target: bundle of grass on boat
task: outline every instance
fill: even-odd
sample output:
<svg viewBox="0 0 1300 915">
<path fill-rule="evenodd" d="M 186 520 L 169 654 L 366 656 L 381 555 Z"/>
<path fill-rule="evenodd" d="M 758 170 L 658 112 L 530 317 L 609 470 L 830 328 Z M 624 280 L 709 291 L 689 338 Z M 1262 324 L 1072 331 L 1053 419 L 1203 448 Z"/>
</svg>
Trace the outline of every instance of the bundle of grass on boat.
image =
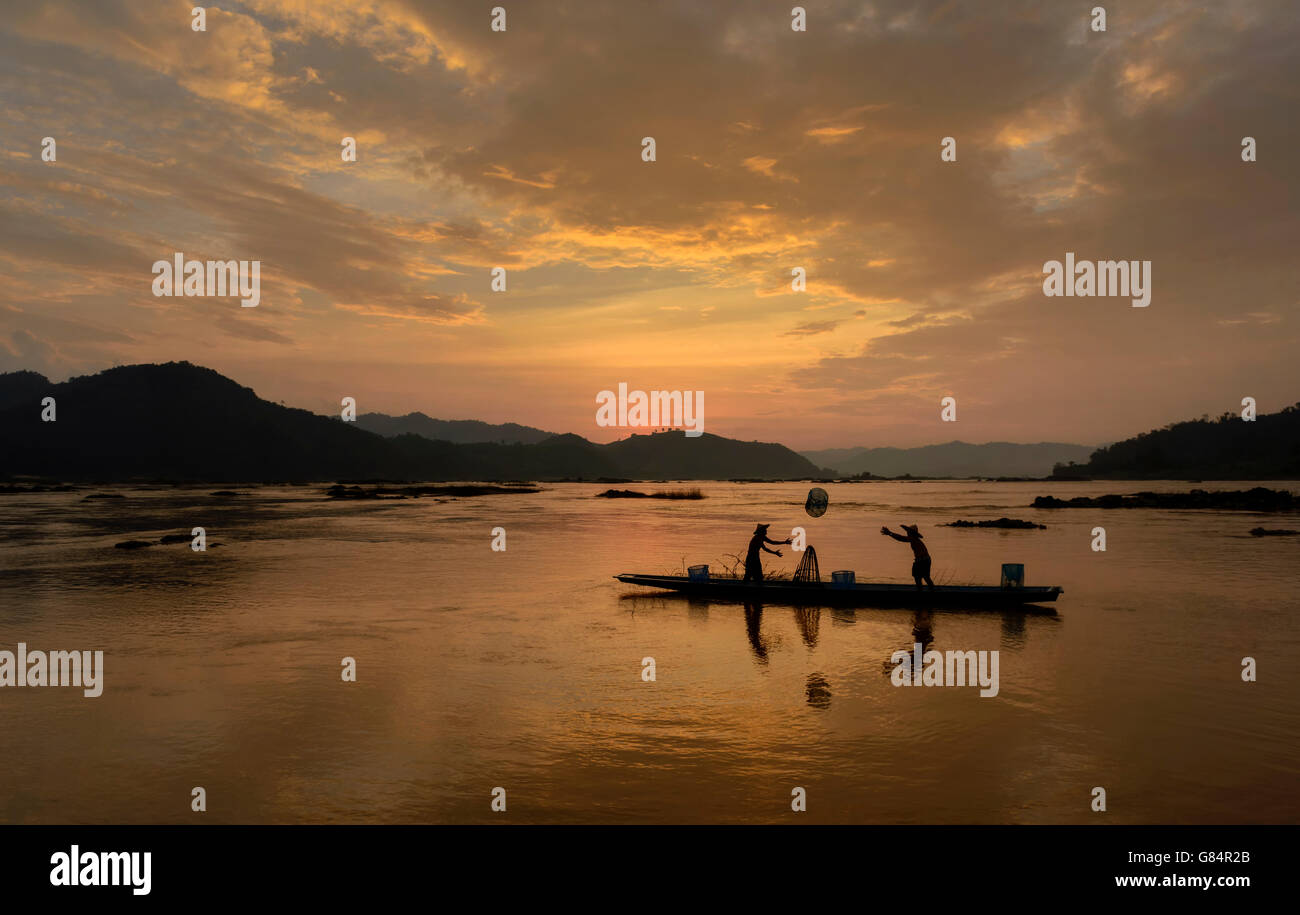
<svg viewBox="0 0 1300 915">
<path fill-rule="evenodd" d="M 730 579 L 739 580 L 743 579 L 744 569 L 744 558 L 736 554 L 725 554 L 715 565 L 711 564 L 709 574 L 711 579 L 717 579 L 726 580 Z M 775 568 L 765 568 L 763 575 L 765 581 L 789 581 L 793 580 L 791 571 Z M 685 574 L 685 562 L 680 573 Z M 678 574 L 671 569 L 667 574 Z"/>
</svg>

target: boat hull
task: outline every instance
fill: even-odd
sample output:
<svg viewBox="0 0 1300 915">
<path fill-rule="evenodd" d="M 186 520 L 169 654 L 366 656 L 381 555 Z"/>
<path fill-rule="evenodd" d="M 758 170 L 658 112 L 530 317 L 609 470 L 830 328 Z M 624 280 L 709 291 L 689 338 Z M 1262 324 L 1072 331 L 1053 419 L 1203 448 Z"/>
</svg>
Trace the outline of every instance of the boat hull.
<svg viewBox="0 0 1300 915">
<path fill-rule="evenodd" d="M 835 587 L 828 583 L 798 583 L 787 581 L 767 581 L 761 584 L 734 579 L 691 580 L 687 577 L 622 573 L 613 577 L 626 584 L 669 590 L 708 599 L 773 604 L 809 604 L 839 606 L 999 608 L 1055 602 L 1064 589 L 1054 586 L 1013 588 L 974 586 L 941 586 L 923 589 L 904 584 L 858 583 L 850 587 Z"/>
</svg>

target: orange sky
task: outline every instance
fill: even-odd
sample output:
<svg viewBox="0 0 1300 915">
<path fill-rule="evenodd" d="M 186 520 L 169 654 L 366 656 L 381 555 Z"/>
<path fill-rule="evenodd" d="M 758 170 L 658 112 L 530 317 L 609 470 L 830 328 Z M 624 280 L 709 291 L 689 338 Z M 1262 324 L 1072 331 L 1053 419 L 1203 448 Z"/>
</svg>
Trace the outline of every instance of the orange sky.
<svg viewBox="0 0 1300 915">
<path fill-rule="evenodd" d="M 595 394 L 609 388 L 704 390 L 706 431 L 804 448 L 995 440 L 1099 443 L 1256 399 L 1266 413 L 1300 399 L 1296 353 L 1296 95 L 1300 22 L 1292 2 L 1108 3 L 1107 32 L 1090 32 L 1089 3 L 835 2 L 808 4 L 808 32 L 790 30 L 790 4 L 751 2 L 507 2 L 507 31 L 490 30 L 490 4 L 373 0 L 247 0 L 207 6 L 207 32 L 191 31 L 190 0 L 44 0 L 0 16 L 0 371 L 29 367 L 57 380 L 118 364 L 183 359 L 215 368 L 270 399 L 329 413 L 350 395 L 362 410 L 517 422 L 605 441 L 626 433 L 595 426 Z M 151 263 L 178 250 L 191 257 L 262 261 L 262 304 L 246 310 L 233 298 L 153 298 Z M 1151 260 L 1154 290 L 1148 309 L 1119 298 L 1044 298 L 1042 264 L 1070 251 L 1080 258 Z M 958 422 L 940 423 L 940 398 L 958 398 Z M 358 138 L 358 162 L 340 161 L 341 137 Z M 1258 162 L 1241 162 L 1241 137 L 1257 138 Z M 791 267 L 807 269 L 807 292 L 790 291 Z M 489 291 L 494 266 L 507 268 L 508 291 Z M 940 161 L 940 140 L 957 139 L 957 162 Z M 40 160 L 44 136 L 57 139 L 57 162 Z M 643 136 L 656 138 L 657 162 L 641 161 Z"/>
</svg>

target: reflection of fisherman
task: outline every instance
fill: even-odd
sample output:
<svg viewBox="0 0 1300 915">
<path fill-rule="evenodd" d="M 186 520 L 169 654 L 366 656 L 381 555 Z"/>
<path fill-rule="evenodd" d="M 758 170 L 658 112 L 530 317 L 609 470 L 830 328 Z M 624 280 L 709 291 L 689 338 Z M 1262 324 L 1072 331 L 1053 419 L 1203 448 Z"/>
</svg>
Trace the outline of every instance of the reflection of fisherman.
<svg viewBox="0 0 1300 915">
<path fill-rule="evenodd" d="M 930 577 L 931 558 L 926 547 L 922 541 L 922 537 L 917 526 L 904 525 L 900 527 L 907 532 L 907 536 L 895 534 L 886 527 L 881 527 L 881 533 L 901 542 L 909 543 L 914 553 L 914 560 L 912 568 L 912 574 L 917 590 L 921 589 L 923 579 L 931 589 L 934 585 Z"/>
<path fill-rule="evenodd" d="M 767 663 L 769 659 L 769 653 L 768 646 L 761 632 L 763 605 L 758 603 L 751 603 L 747 602 L 744 606 L 744 613 L 747 635 L 751 645 L 751 649 L 758 662 Z"/>
<path fill-rule="evenodd" d="M 768 552 L 780 557 L 782 553 L 778 550 L 770 550 L 766 544 L 782 545 L 792 543 L 791 539 L 776 541 L 767 537 L 768 524 L 758 524 L 749 544 L 745 564 L 745 569 L 743 581 L 747 582 L 752 580 L 761 583 L 763 578 L 760 550 Z"/>
</svg>

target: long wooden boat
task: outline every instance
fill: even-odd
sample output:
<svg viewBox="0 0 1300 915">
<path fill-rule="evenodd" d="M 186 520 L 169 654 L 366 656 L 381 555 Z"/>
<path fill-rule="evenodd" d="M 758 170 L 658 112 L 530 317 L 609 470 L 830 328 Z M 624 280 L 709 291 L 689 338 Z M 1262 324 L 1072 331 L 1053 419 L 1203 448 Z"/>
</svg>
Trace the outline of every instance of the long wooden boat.
<svg viewBox="0 0 1300 915">
<path fill-rule="evenodd" d="M 718 579 L 695 580 L 685 576 L 672 576 L 622 573 L 613 577 L 626 584 L 662 589 L 718 600 L 781 604 L 812 604 L 842 606 L 1001 608 L 1012 606 L 1055 602 L 1064 589 L 1057 586 L 1005 588 L 990 586 L 939 586 L 919 590 L 912 584 L 856 583 L 850 586 L 837 586 L 830 583 L 796 582 L 785 580 L 771 580 L 758 584 L 737 579 Z"/>
</svg>

